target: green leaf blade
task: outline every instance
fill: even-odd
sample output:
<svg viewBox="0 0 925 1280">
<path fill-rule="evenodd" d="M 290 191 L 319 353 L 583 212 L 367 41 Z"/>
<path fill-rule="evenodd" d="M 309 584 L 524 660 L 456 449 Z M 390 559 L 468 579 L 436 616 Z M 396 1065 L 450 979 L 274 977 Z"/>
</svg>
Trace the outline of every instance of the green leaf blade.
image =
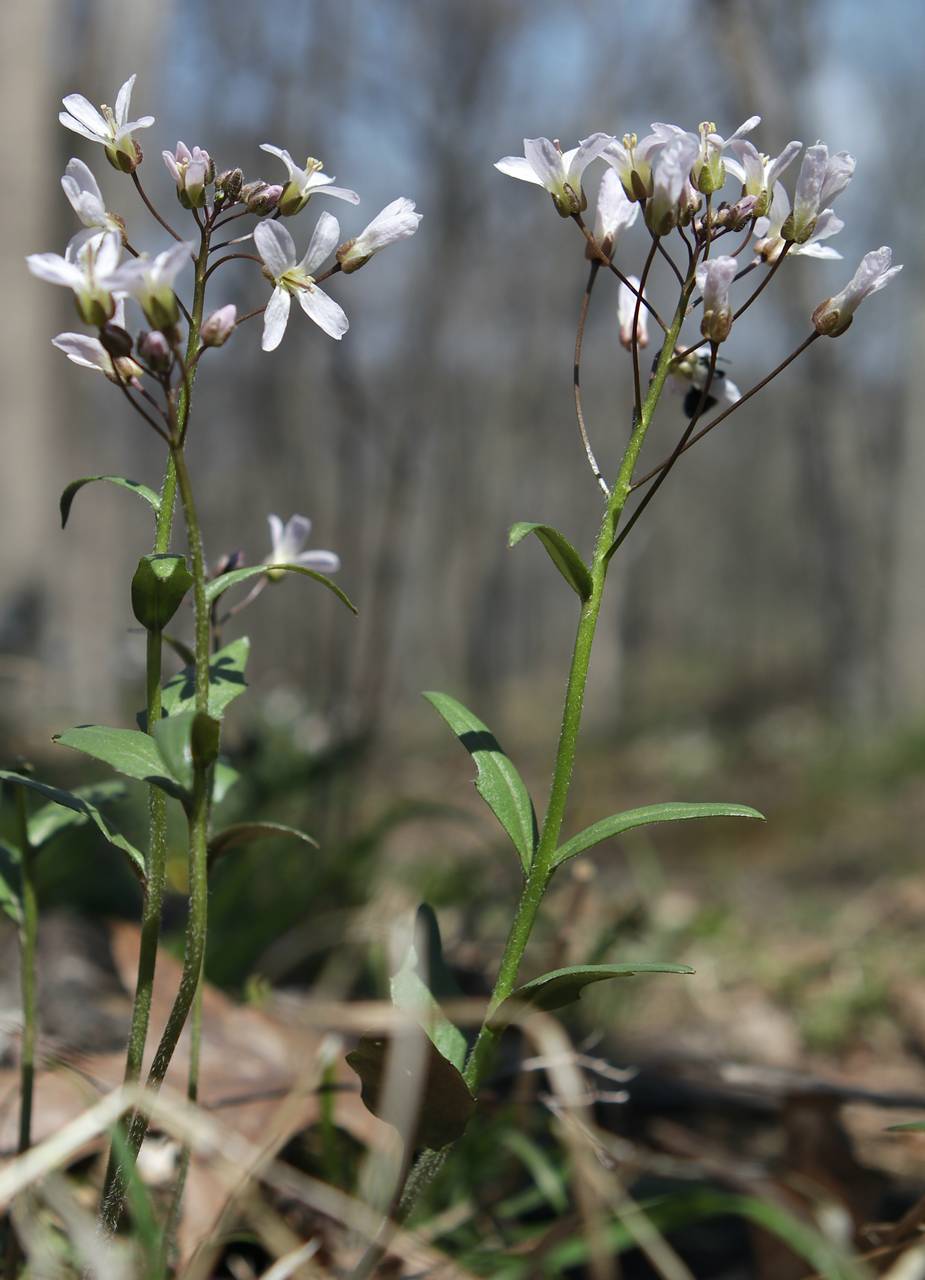
<svg viewBox="0 0 925 1280">
<path fill-rule="evenodd" d="M 531 799 L 517 769 L 486 725 L 457 700 L 444 693 L 429 691 L 423 695 L 443 718 L 473 759 L 477 769 L 476 788 L 511 839 L 520 857 L 524 872 L 529 871 L 538 839 L 536 818 Z"/>
<path fill-rule="evenodd" d="M 618 978 L 626 978 L 644 974 L 663 974 L 690 975 L 695 971 L 688 965 L 657 962 L 628 962 L 619 964 L 572 966 L 548 972 L 517 988 L 498 1008 L 492 1015 L 490 1021 L 493 1028 L 499 1030 L 509 1023 L 515 1007 L 524 1005 L 546 1011 L 554 1010 L 579 1000 L 586 986 L 597 982 Z"/>
<path fill-rule="evenodd" d="M 209 666 L 209 715 L 220 720 L 228 705 L 248 689 L 245 673 L 251 646 L 247 636 L 236 639 L 212 655 Z M 192 663 L 169 679 L 162 688 L 162 711 L 165 717 L 181 714 L 195 709 L 195 670 Z M 139 712 L 136 719 L 141 729 L 147 729 L 146 712 Z"/>
<path fill-rule="evenodd" d="M 156 492 L 145 485 L 120 476 L 107 474 L 83 477 L 68 484 L 62 493 L 59 503 L 62 527 L 66 527 L 73 502 L 78 492 L 87 485 L 101 481 L 107 482 L 130 491 L 148 503 L 153 508 L 155 515 L 159 513 L 161 502 L 160 496 Z"/>
<path fill-rule="evenodd" d="M 152 737 L 139 731 L 98 725 L 82 725 L 53 736 L 55 742 L 81 752 L 101 761 L 125 776 L 159 786 L 174 798 L 183 799 L 184 792 L 181 781 L 169 774 L 164 761 Z"/>
<path fill-rule="evenodd" d="M 33 813 L 28 819 L 28 832 L 30 844 L 36 849 L 47 843 L 62 830 L 69 826 L 84 824 L 91 820 L 88 812 L 64 807 L 58 800 L 52 800 Z M 75 788 L 71 794 L 78 799 L 86 801 L 91 805 L 122 799 L 126 793 L 125 785 L 117 780 Z"/>
<path fill-rule="evenodd" d="M 551 865 L 555 867 L 604 840 L 641 826 L 664 822 L 721 817 L 734 817 L 764 820 L 764 814 L 749 806 L 735 804 L 704 802 L 691 803 L 679 802 L 668 802 L 625 811 L 600 820 L 570 839 L 557 850 Z"/>
<path fill-rule="evenodd" d="M 513 548 L 531 533 L 535 534 L 544 547 L 553 563 L 565 580 L 584 603 L 590 596 L 593 588 L 591 574 L 578 552 L 560 532 L 550 525 L 532 522 L 518 522 L 513 525 L 509 533 L 509 546 Z"/>
<path fill-rule="evenodd" d="M 272 566 L 263 565 L 249 566 L 227 572 L 212 580 L 206 587 L 206 600 L 210 605 L 218 599 L 230 588 L 259 575 L 266 576 L 269 567 L 274 573 L 291 572 L 304 575 L 320 583 L 333 593 L 347 607 L 356 615 L 359 611 L 343 590 L 327 576 L 319 572 L 298 564 L 276 564 Z"/>
<path fill-rule="evenodd" d="M 373 1114 L 380 1115 L 380 1096 L 389 1054 L 401 1048 L 402 1037 L 415 1034 L 421 1038 L 424 1064 L 421 1082 L 415 1082 L 415 1095 L 418 1101 L 416 1132 L 409 1138 L 409 1147 L 421 1146 L 436 1150 L 455 1142 L 464 1132 L 475 1110 L 476 1104 L 460 1072 L 419 1029 L 410 1029 L 391 1039 L 384 1037 L 363 1037 L 355 1050 L 346 1055 L 346 1062 L 360 1078 L 362 1101 Z"/>
</svg>

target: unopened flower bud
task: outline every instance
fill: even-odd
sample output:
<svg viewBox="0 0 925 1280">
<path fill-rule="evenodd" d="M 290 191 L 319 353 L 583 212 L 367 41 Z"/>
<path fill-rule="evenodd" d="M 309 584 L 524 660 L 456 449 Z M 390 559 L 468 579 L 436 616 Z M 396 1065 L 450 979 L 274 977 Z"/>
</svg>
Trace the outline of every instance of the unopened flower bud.
<svg viewBox="0 0 925 1280">
<path fill-rule="evenodd" d="M 132 581 L 131 594 L 133 612 L 140 624 L 150 631 L 159 632 L 170 622 L 193 581 L 183 556 L 168 554 L 150 554 L 142 557 Z"/>
<path fill-rule="evenodd" d="M 172 360 L 172 351 L 167 339 L 162 332 L 156 330 L 149 332 L 144 332 L 139 335 L 137 346 L 138 353 L 148 366 L 158 372 L 164 372 L 169 368 Z"/>
<path fill-rule="evenodd" d="M 696 283 L 702 292 L 703 310 L 701 334 L 715 344 L 726 340 L 732 327 L 733 314 L 729 298 L 729 290 L 737 270 L 736 259 L 728 255 L 722 255 L 699 264 L 696 273 Z"/>
<path fill-rule="evenodd" d="M 240 167 L 224 171 L 215 178 L 216 194 L 222 196 L 226 205 L 234 204 L 240 199 L 243 185 L 243 173 Z"/>
<path fill-rule="evenodd" d="M 163 151 L 162 155 L 166 166 L 176 184 L 178 200 L 186 208 L 202 208 L 206 202 L 206 187 L 214 180 L 215 172 L 214 163 L 208 153 L 197 145 L 190 150 L 182 141 L 178 141 L 175 152 Z"/>
<path fill-rule="evenodd" d="M 250 212 L 260 216 L 264 216 L 274 211 L 280 203 L 283 192 L 282 184 L 269 184 L 260 182 L 249 185 L 257 189 L 249 196 L 245 196 L 246 186 L 242 191 L 242 196 Z"/>
<path fill-rule="evenodd" d="M 211 581 L 242 566 L 244 562 L 244 552 L 240 548 L 232 552 L 223 554 L 210 569 L 207 576 Z"/>
<path fill-rule="evenodd" d="M 129 356 L 133 346 L 133 340 L 131 336 L 125 329 L 114 323 L 108 322 L 100 328 L 99 340 L 103 348 L 113 360 Z"/>
<path fill-rule="evenodd" d="M 212 313 L 202 325 L 200 334 L 204 347 L 220 347 L 226 342 L 233 332 L 236 322 L 236 305 L 228 304 Z"/>
<path fill-rule="evenodd" d="M 747 194 L 726 209 L 727 223 L 731 230 L 736 231 L 742 230 L 752 219 L 756 219 L 760 216 L 759 207 L 762 198 Z"/>
</svg>

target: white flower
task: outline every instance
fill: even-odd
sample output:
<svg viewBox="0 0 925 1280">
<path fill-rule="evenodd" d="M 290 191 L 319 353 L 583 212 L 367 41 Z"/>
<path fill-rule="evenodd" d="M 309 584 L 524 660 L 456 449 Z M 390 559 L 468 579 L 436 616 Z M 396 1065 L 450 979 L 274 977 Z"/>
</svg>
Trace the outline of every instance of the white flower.
<svg viewBox="0 0 925 1280">
<path fill-rule="evenodd" d="M 124 265 L 125 291 L 139 303 L 153 329 L 162 331 L 176 324 L 179 318 L 179 307 L 173 286 L 177 275 L 190 260 L 194 250 L 194 242 L 180 242 L 152 258 L 143 255 Z"/>
<path fill-rule="evenodd" d="M 115 361 L 105 349 L 99 339 L 85 334 L 66 332 L 58 335 L 51 340 L 53 345 L 64 352 L 72 362 L 80 366 L 102 372 L 108 379 L 116 383 L 131 383 L 141 377 L 143 370 L 131 357 L 118 357 Z M 110 323 L 124 328 L 124 302 L 120 299 Z"/>
<path fill-rule="evenodd" d="M 162 150 L 162 156 L 168 171 L 176 184 L 178 199 L 185 208 L 202 208 L 206 203 L 205 188 L 214 177 L 215 167 L 208 153 L 196 145 L 191 151 L 182 141 L 178 141 L 175 151 Z"/>
<path fill-rule="evenodd" d="M 645 214 L 646 223 L 655 236 L 664 236 L 678 224 L 680 217 L 679 203 L 688 183 L 692 164 L 698 153 L 698 142 L 694 135 L 680 133 L 652 152 L 652 192 L 646 203 Z"/>
<path fill-rule="evenodd" d="M 297 262 L 294 242 L 287 229 L 276 221 L 261 222 L 254 230 L 255 243 L 275 288 L 265 311 L 262 345 L 264 351 L 274 350 L 282 340 L 288 320 L 292 294 L 296 296 L 304 312 L 331 337 L 339 340 L 348 329 L 348 320 L 341 307 L 315 284 L 313 274 L 334 249 L 339 237 L 339 226 L 336 218 L 325 212 L 319 218 L 304 258 Z"/>
<path fill-rule="evenodd" d="M 822 335 L 834 337 L 843 333 L 851 324 L 855 310 L 866 297 L 884 288 L 889 281 L 902 270 L 902 265 L 892 266 L 892 251 L 888 246 L 882 246 L 878 250 L 867 252 L 849 284 L 835 296 L 822 303 L 814 312 L 812 318 L 816 330 Z"/>
<path fill-rule="evenodd" d="M 278 515 L 272 514 L 267 517 L 270 528 L 272 550 L 263 563 L 271 568 L 268 577 L 281 576 L 272 572 L 273 566 L 297 564 L 325 574 L 336 572 L 340 567 L 340 559 L 335 553 L 324 550 L 303 551 L 313 524 L 308 517 L 295 514 L 284 524 Z"/>
<path fill-rule="evenodd" d="M 78 311 L 85 323 L 99 327 L 114 315 L 116 303 L 113 293 L 125 290 L 125 266 L 119 267 L 121 248 L 120 237 L 113 233 L 93 235 L 89 240 L 82 231 L 69 242 L 64 257 L 51 253 L 29 255 L 26 260 L 31 273 L 44 281 L 69 287 L 74 291 Z"/>
<path fill-rule="evenodd" d="M 614 168 L 606 168 L 600 184 L 595 212 L 593 234 L 598 245 L 608 258 L 612 257 L 616 243 L 621 233 L 635 223 L 639 210 L 639 205 L 628 198 Z"/>
<path fill-rule="evenodd" d="M 373 254 L 393 243 L 413 235 L 416 231 L 422 215 L 415 212 L 415 202 L 402 196 L 387 205 L 357 237 L 340 246 L 336 254 L 337 260 L 345 274 L 352 272 L 363 266 Z"/>
<path fill-rule="evenodd" d="M 632 350 L 633 340 L 633 321 L 636 314 L 637 298 L 641 280 L 635 276 L 628 276 L 627 281 L 632 288 L 627 287 L 627 283 L 621 281 L 618 292 L 618 312 L 619 334 L 621 345 L 628 350 Z M 648 345 L 648 324 L 646 307 L 640 301 L 636 333 L 637 346 L 642 349 Z"/>
<path fill-rule="evenodd" d="M 360 196 L 352 190 L 333 186 L 334 178 L 322 173 L 322 162 L 311 157 L 307 158 L 304 168 L 297 166 L 288 151 L 269 144 L 261 144 L 261 149 L 281 159 L 286 167 L 289 179 L 279 200 L 279 210 L 285 217 L 301 212 L 313 194 L 322 194 L 345 200 L 353 204 L 359 203 Z"/>
<path fill-rule="evenodd" d="M 86 231 L 80 234 L 82 242 L 107 232 L 115 232 L 122 236 L 122 221 L 106 210 L 99 187 L 89 167 L 80 160 L 73 157 L 68 163 L 61 179 L 61 185 L 70 204 Z"/>
<path fill-rule="evenodd" d="M 855 159 L 847 153 L 840 152 L 830 156 L 825 144 L 816 144 L 805 152 L 796 186 L 792 213 L 782 228 L 783 237 L 801 245 L 812 237 L 818 219 L 834 198 L 848 185 L 855 168 Z"/>
<path fill-rule="evenodd" d="M 579 213 L 587 207 L 587 200 L 582 190 L 582 175 L 587 167 L 613 140 L 609 135 L 598 132 L 581 141 L 578 147 L 562 153 L 555 143 L 546 138 L 524 139 L 524 156 L 507 156 L 496 162 L 494 167 L 506 175 L 541 186 L 549 192 L 560 215 L 566 217 Z"/>
<path fill-rule="evenodd" d="M 758 219 L 754 227 L 755 249 L 759 259 L 772 264 L 778 259 L 786 241 L 781 229 L 790 217 L 790 201 L 784 186 L 779 182 L 774 185 L 772 202 L 766 216 Z M 825 209 L 815 218 L 812 231 L 807 239 L 799 244 L 792 244 L 788 252 L 789 256 L 803 255 L 823 259 L 840 259 L 842 255 L 836 250 L 819 242 L 836 234 L 844 228 L 844 222 L 830 209 Z"/>
<path fill-rule="evenodd" d="M 729 143 L 729 150 L 734 154 L 725 156 L 725 167 L 743 183 L 743 194 L 756 197 L 756 216 L 763 216 L 767 211 L 776 182 L 801 150 L 802 142 L 791 140 L 778 156 L 772 160 L 767 156 L 759 153 L 752 143 L 746 139 L 736 138 Z"/>
<path fill-rule="evenodd" d="M 633 201 L 645 200 L 652 192 L 652 177 L 651 166 L 654 155 L 664 144 L 664 139 L 652 133 L 639 142 L 636 134 L 625 134 L 622 141 L 612 138 L 601 154 L 618 175 L 628 198 Z"/>
<path fill-rule="evenodd" d="M 696 151 L 691 167 L 691 180 L 696 189 L 707 195 L 721 189 L 725 182 L 724 151 L 758 125 L 761 117 L 756 115 L 748 117 L 727 140 L 718 134 L 714 122 L 701 122 L 697 135 L 685 131 L 673 124 L 652 123 L 653 134 L 667 142 L 679 137 L 695 143 Z"/>
<path fill-rule="evenodd" d="M 154 116 L 144 116 L 134 120 L 128 120 L 131 96 L 136 76 L 132 75 L 121 87 L 116 98 L 115 110 L 104 104 L 98 111 L 82 94 L 70 94 L 62 100 L 66 111 L 59 113 L 59 120 L 61 124 L 89 140 L 103 145 L 109 162 L 122 172 L 131 172 L 136 168 L 140 158 L 132 134 L 132 130 L 150 127 L 154 122 Z"/>
<path fill-rule="evenodd" d="M 696 283 L 702 294 L 703 315 L 701 325 L 701 334 L 712 342 L 722 342 L 727 338 L 731 329 L 733 316 L 729 295 L 729 290 L 736 274 L 738 265 L 734 256 L 720 255 L 699 264 L 696 271 Z"/>
</svg>

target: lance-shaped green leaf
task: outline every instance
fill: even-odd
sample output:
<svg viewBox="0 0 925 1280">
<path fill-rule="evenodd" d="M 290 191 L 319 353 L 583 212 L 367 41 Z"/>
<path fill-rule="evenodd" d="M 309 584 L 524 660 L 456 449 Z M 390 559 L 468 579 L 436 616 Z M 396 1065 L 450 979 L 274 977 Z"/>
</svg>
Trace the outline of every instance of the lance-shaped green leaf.
<svg viewBox="0 0 925 1280">
<path fill-rule="evenodd" d="M 209 715 L 220 720 L 228 705 L 248 688 L 244 675 L 250 651 L 250 640 L 246 637 L 240 637 L 222 648 L 210 658 L 209 673 Z M 162 709 L 164 716 L 174 716 L 195 708 L 195 667 L 189 665 L 166 682 L 162 690 Z M 146 714 L 142 710 L 136 718 L 141 729 L 146 728 Z"/>
<path fill-rule="evenodd" d="M 213 603 L 230 588 L 258 575 L 267 575 L 268 565 L 256 565 L 233 570 L 219 576 L 206 585 L 206 599 L 209 604 Z M 294 572 L 309 577 L 323 585 L 331 591 L 355 614 L 359 611 L 343 590 L 324 574 L 301 565 L 291 564 L 273 564 L 272 573 Z"/>
<path fill-rule="evenodd" d="M 65 808 L 59 801 L 49 801 L 28 818 L 28 832 L 30 844 L 37 850 L 68 826 L 85 824 L 91 820 L 88 812 Z M 70 794 L 93 805 L 122 799 L 126 793 L 125 784 L 113 781 L 92 784 L 74 789 Z"/>
<path fill-rule="evenodd" d="M 142 853 L 120 834 L 112 829 L 92 802 L 83 796 L 54 787 L 31 778 L 8 771 L 0 770 L 0 780 L 27 788 L 55 804 L 78 814 L 93 824 L 108 843 L 125 854 L 133 872 L 143 884 L 145 877 L 145 862 Z"/>
<path fill-rule="evenodd" d="M 66 526 L 74 499 L 79 491 L 86 485 L 100 481 L 108 482 L 134 493 L 148 503 L 157 515 L 160 508 L 160 496 L 146 485 L 115 475 L 99 475 L 80 478 L 71 482 L 64 490 L 59 501 L 62 527 Z"/>
<path fill-rule="evenodd" d="M 588 600 L 592 591 L 592 581 L 590 572 L 577 551 L 572 545 L 558 530 L 546 524 L 527 522 L 519 522 L 513 525 L 509 533 L 509 546 L 513 548 L 530 533 L 534 533 L 543 545 L 553 563 L 582 601 Z"/>
<path fill-rule="evenodd" d="M 625 811 L 600 820 L 570 839 L 556 851 L 552 863 L 553 868 L 604 840 L 634 828 L 655 823 L 719 817 L 734 817 L 764 820 L 764 816 L 755 809 L 745 805 L 706 802 L 700 803 L 668 802 Z"/>
<path fill-rule="evenodd" d="M 153 738 L 141 731 L 97 725 L 85 725 L 76 727 L 54 736 L 54 741 L 104 762 L 123 775 L 158 786 L 175 798 L 183 799 L 184 788 L 180 780 L 170 774 Z"/>
<path fill-rule="evenodd" d="M 364 1103 L 373 1114 L 379 1115 L 380 1094 L 389 1053 L 402 1050 L 402 1040 L 409 1035 L 420 1036 L 424 1068 L 421 1079 L 409 1081 L 418 1104 L 416 1128 L 408 1147 L 442 1148 L 461 1137 L 475 1109 L 476 1103 L 458 1070 L 419 1029 L 414 1028 L 393 1039 L 382 1037 L 363 1037 L 355 1050 L 346 1055 L 346 1060 L 361 1080 L 361 1095 Z"/>
<path fill-rule="evenodd" d="M 390 987 L 392 1002 L 398 1008 L 413 1015 L 419 1022 L 436 1048 L 459 1070 L 464 1066 L 467 1047 L 465 1035 L 444 1015 L 432 991 L 437 988 L 436 977 L 444 988 L 452 984 L 452 979 L 444 964 L 437 920 L 432 910 L 425 904 L 419 910 L 415 924 L 415 939 L 408 948 L 401 967 L 391 978 Z M 421 956 L 426 957 L 426 971 L 422 972 L 420 961 Z"/>
<path fill-rule="evenodd" d="M 572 966 L 548 972 L 516 989 L 490 1017 L 491 1026 L 498 1031 L 509 1023 L 517 1006 L 528 1006 L 546 1011 L 557 1009 L 578 1000 L 587 985 L 614 978 L 625 978 L 642 974 L 659 973 L 690 975 L 695 971 L 686 965 L 655 962 L 630 962 L 625 964 Z"/>
<path fill-rule="evenodd" d="M 444 719 L 473 758 L 477 771 L 475 786 L 510 837 L 519 855 L 525 872 L 529 871 L 537 841 L 537 823 L 531 799 L 517 770 L 487 726 L 458 701 L 447 694 L 431 691 L 423 695 Z"/>
<path fill-rule="evenodd" d="M 208 857 L 210 866 L 219 858 L 232 849 L 263 839 L 285 837 L 292 838 L 315 848 L 319 848 L 318 842 L 306 833 L 286 825 L 272 822 L 242 822 L 229 825 L 211 838 L 208 848 Z"/>
</svg>

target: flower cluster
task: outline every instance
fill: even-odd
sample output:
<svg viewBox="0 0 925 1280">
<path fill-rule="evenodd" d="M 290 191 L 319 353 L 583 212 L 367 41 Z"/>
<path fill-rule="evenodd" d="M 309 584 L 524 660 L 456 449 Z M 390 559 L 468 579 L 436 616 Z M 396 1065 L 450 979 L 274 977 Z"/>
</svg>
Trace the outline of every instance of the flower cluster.
<svg viewBox="0 0 925 1280">
<path fill-rule="evenodd" d="M 687 244 L 692 276 L 701 295 L 694 305 L 703 305 L 701 333 L 706 341 L 718 344 L 728 339 L 736 314 L 729 297 L 734 282 L 762 264 L 774 271 L 785 256 L 842 257 L 827 241 L 845 226 L 831 206 L 852 179 L 856 160 L 845 152 L 831 152 L 822 142 L 806 148 L 793 139 L 773 158 L 758 151 L 748 136 L 761 121 L 753 115 L 726 139 L 708 122 L 693 133 L 673 124 L 653 123 L 649 135 L 625 134 L 621 139 L 598 131 L 567 151 L 547 138 L 524 139 L 524 156 L 506 156 L 495 164 L 502 173 L 546 189 L 559 216 L 576 219 L 586 236 L 586 255 L 593 261 L 612 265 L 617 242 L 641 212 L 654 244 L 678 228 Z M 850 285 L 816 309 L 812 322 L 817 333 L 835 336 L 845 331 L 860 300 L 882 288 L 901 268 L 891 266 L 891 251 L 886 246 L 866 255 Z M 618 305 L 620 340 L 629 350 L 647 343 L 645 282 L 617 271 L 622 281 Z M 586 171 L 595 160 L 604 164 L 591 231 L 580 217 L 589 204 L 584 187 Z M 709 254 L 714 240 L 745 230 L 745 240 L 731 253 Z M 781 179 L 803 151 L 792 199 Z M 738 257 L 751 240 L 752 260 L 741 268 Z M 730 199 L 722 200 L 723 191 L 733 182 L 739 189 Z"/>
<path fill-rule="evenodd" d="M 136 380 L 147 372 L 162 376 L 179 362 L 180 322 L 184 308 L 175 290 L 179 277 L 195 263 L 203 271 L 207 255 L 224 246 L 210 239 L 219 226 L 248 213 L 260 219 L 253 230 L 223 243 L 235 245 L 253 239 L 259 256 L 240 252 L 212 260 L 207 271 L 232 258 L 252 258 L 273 287 L 267 306 L 249 314 L 264 314 L 263 350 L 272 351 L 283 339 L 293 295 L 305 312 L 327 335 L 340 339 L 349 328 L 344 310 L 319 287 L 319 279 L 355 272 L 378 251 L 415 233 L 421 217 L 411 200 L 402 197 L 388 205 L 358 234 L 342 242 L 338 220 L 323 212 L 300 259 L 290 232 L 278 220 L 299 214 L 317 194 L 358 204 L 358 193 L 335 185 L 318 160 L 310 157 L 301 168 L 287 150 L 265 143 L 261 148 L 285 164 L 287 182 L 246 181 L 242 168 L 231 168 L 218 173 L 208 150 L 179 141 L 173 151 L 162 151 L 163 162 L 175 183 L 179 204 L 195 216 L 197 235 L 188 240 L 173 232 L 166 220 L 157 215 L 177 243 L 151 258 L 132 249 L 123 218 L 107 209 L 93 171 L 81 159 L 70 159 L 62 179 L 63 189 L 82 226 L 62 254 L 30 254 L 27 266 L 37 277 L 72 289 L 81 319 L 90 326 L 116 326 L 125 332 L 124 302 L 132 298 L 140 307 L 152 332 L 140 335 L 114 363 L 102 336 L 61 334 L 54 343 L 77 362 L 102 371 L 113 381 Z M 114 108 L 104 105 L 98 109 L 79 93 L 64 98 L 61 124 L 102 147 L 111 166 L 131 177 L 148 206 L 137 171 L 144 158 L 133 133 L 155 124 L 152 115 L 129 119 L 134 74 L 119 89 Z M 195 340 L 203 348 L 222 345 L 241 321 L 229 304 L 207 318 Z M 129 358 L 134 347 L 139 359 Z"/>
</svg>

